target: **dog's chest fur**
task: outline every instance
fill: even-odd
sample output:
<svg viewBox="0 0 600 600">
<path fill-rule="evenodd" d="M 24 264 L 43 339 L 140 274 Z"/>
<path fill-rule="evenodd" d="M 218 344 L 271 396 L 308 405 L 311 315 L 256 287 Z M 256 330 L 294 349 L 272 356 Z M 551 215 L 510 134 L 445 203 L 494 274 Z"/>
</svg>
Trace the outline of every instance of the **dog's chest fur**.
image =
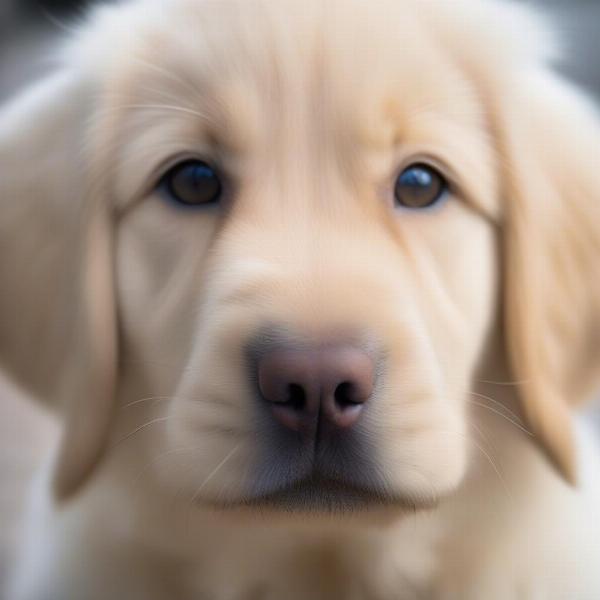
<svg viewBox="0 0 600 600">
<path fill-rule="evenodd" d="M 203 564 L 199 571 L 192 567 L 186 569 L 185 597 L 191 599 L 282 600 L 328 600 L 334 598 L 354 599 L 409 600 L 429 597 L 435 568 L 438 532 L 434 530 L 433 521 L 424 519 L 419 523 L 384 527 L 368 532 L 330 532 L 326 534 L 299 535 L 291 529 L 263 545 L 256 534 Z M 231 563 L 237 565 L 234 573 L 231 569 Z"/>
</svg>

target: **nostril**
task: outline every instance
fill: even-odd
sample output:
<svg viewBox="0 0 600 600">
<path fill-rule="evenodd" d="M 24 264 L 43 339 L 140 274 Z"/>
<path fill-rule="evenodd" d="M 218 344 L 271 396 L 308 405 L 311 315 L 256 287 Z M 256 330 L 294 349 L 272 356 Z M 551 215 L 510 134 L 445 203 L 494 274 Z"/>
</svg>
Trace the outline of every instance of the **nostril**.
<svg viewBox="0 0 600 600">
<path fill-rule="evenodd" d="M 287 386 L 287 394 L 285 404 L 294 410 L 299 412 L 305 409 L 306 403 L 306 393 L 304 389 L 300 384 L 292 383 Z"/>
<path fill-rule="evenodd" d="M 334 397 L 336 405 L 341 409 L 343 409 L 361 404 L 365 401 L 360 398 L 356 387 L 352 382 L 345 381 L 337 385 L 334 392 Z"/>
</svg>

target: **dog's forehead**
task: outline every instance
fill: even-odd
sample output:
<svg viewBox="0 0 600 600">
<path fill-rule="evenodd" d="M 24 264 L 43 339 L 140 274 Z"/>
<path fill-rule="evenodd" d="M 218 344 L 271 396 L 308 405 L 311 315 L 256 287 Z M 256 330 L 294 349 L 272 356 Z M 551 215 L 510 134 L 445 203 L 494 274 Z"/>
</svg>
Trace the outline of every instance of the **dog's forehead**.
<svg viewBox="0 0 600 600">
<path fill-rule="evenodd" d="M 113 61 L 118 74 L 110 81 L 135 81 L 140 96 L 148 97 L 148 89 L 161 89 L 164 100 L 169 94 L 192 103 L 219 105 L 221 114 L 229 110 L 229 118 L 245 104 L 245 123 L 254 108 L 271 122 L 274 110 L 301 110 L 323 115 L 330 109 L 338 119 L 345 117 L 359 127 L 365 118 L 371 135 L 374 130 L 372 116 L 385 110 L 408 111 L 429 109 L 451 114 L 453 97 L 464 101 L 466 82 L 453 56 L 441 47 L 432 28 L 423 23 L 417 6 L 413 1 L 368 3 L 364 0 L 334 0 L 325 3 L 312 0 L 300 3 L 289 0 L 171 0 L 154 9 L 163 12 L 163 19 L 151 18 L 143 11 L 132 11 L 128 30 L 137 32 L 126 41 L 130 61 Z M 464 117 L 464 102 L 457 117 Z"/>
<path fill-rule="evenodd" d="M 211 157 L 235 174 L 255 173 L 267 166 L 276 168 L 282 181 L 287 172 L 296 177 L 295 165 L 311 165 L 329 174 L 354 173 L 351 177 L 380 179 L 392 169 L 398 147 L 457 159 L 476 148 L 483 164 L 488 156 L 484 111 L 473 82 L 463 71 L 456 56 L 447 50 L 418 9 L 420 3 L 410 0 L 370 3 L 365 0 L 332 0 L 326 3 L 310 0 L 301 4 L 292 0 L 170 0 L 160 3 L 133 4 L 120 22 L 127 58 L 114 57 L 104 82 L 113 106 L 102 114 L 119 115 L 120 123 L 103 129 L 116 132 L 112 144 L 132 164 L 137 160 L 141 168 L 125 171 L 122 197 L 127 197 L 147 171 L 146 164 L 158 165 L 170 156 L 190 152 Z"/>
</svg>

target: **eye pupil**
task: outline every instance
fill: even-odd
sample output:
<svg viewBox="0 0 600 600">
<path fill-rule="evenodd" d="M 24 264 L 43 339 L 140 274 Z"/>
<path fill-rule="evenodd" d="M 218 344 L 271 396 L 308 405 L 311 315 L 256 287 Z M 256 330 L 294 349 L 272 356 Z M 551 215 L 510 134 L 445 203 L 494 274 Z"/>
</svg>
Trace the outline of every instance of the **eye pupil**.
<svg viewBox="0 0 600 600">
<path fill-rule="evenodd" d="M 167 192 L 173 200 L 180 204 L 188 206 L 200 206 L 214 203 L 218 201 L 222 192 L 221 181 L 213 168 L 204 162 L 198 161 L 187 161 L 174 167 L 166 174 L 164 181 Z"/>
<path fill-rule="evenodd" d="M 395 190 L 396 203 L 401 206 L 408 208 L 415 209 L 425 208 L 433 205 L 441 199 L 447 189 L 447 184 L 443 176 L 431 166 L 422 164 L 417 164 L 409 167 L 402 172 L 396 181 Z"/>
</svg>

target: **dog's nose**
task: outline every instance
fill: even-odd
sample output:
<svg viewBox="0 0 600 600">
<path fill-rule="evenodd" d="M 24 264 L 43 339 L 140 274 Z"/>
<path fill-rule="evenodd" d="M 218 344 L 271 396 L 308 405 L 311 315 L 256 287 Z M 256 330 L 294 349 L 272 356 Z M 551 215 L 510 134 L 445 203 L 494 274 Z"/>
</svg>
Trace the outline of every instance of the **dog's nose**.
<svg viewBox="0 0 600 600">
<path fill-rule="evenodd" d="M 263 356 L 258 362 L 258 383 L 261 394 L 268 402 L 275 419 L 288 429 L 303 432 L 315 432 L 319 424 L 319 430 L 338 430 L 350 428 L 357 422 L 366 403 L 373 393 L 374 379 L 374 367 L 372 359 L 364 352 L 352 346 L 339 346 L 311 350 L 277 349 Z"/>
</svg>

